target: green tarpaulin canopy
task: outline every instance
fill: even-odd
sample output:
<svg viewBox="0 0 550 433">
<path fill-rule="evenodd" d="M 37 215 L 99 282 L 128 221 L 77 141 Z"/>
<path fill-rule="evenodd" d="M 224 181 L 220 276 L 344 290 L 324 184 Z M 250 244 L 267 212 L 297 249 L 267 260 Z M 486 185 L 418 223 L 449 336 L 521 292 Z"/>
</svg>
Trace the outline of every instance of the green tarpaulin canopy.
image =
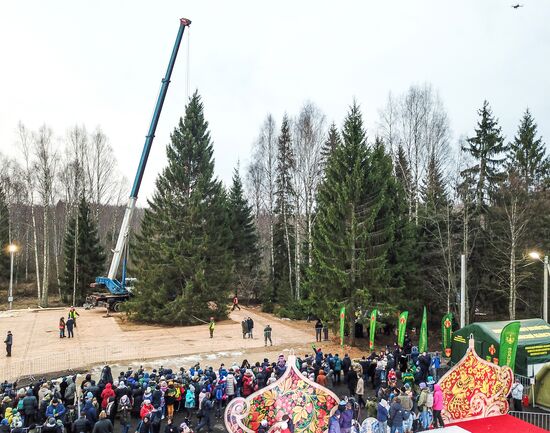
<svg viewBox="0 0 550 433">
<path fill-rule="evenodd" d="M 541 319 L 527 319 L 519 321 L 521 325 L 514 373 L 525 376 L 530 376 L 537 372 L 528 366 L 550 362 L 550 325 Z M 500 332 L 511 321 L 498 321 L 494 322 L 479 322 L 473 323 L 455 332 L 452 338 L 452 351 L 451 360 L 453 364 L 458 362 L 464 355 L 468 347 L 469 336 L 473 334 L 475 341 L 475 349 L 478 355 L 484 359 L 498 363 Z"/>
</svg>

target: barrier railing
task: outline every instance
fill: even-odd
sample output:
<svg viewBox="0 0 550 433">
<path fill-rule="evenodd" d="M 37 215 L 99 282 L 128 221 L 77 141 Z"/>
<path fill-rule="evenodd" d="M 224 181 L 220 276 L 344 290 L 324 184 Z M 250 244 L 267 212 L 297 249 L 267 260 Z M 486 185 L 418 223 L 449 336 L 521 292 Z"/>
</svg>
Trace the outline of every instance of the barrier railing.
<svg viewBox="0 0 550 433">
<path fill-rule="evenodd" d="M 534 425 L 540 428 L 550 431 L 550 413 L 543 413 L 516 411 L 510 411 L 509 414 L 524 421 Z"/>
</svg>

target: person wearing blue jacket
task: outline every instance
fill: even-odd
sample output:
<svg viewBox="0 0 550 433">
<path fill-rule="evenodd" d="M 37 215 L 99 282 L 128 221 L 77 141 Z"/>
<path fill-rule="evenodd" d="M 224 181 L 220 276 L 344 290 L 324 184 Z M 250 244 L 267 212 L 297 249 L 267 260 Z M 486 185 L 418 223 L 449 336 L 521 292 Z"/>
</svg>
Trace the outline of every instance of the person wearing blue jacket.
<svg viewBox="0 0 550 433">
<path fill-rule="evenodd" d="M 381 399 L 379 403 L 378 402 L 377 410 L 378 432 L 381 432 L 386 433 L 387 431 L 387 425 L 388 415 L 389 417 L 388 409 L 389 405 L 385 399 Z"/>
<path fill-rule="evenodd" d="M 56 420 L 61 419 L 62 421 L 66 411 L 66 410 L 63 404 L 59 402 L 58 398 L 54 398 L 49 406 L 47 407 L 46 412 L 46 418 L 50 418 L 51 417 L 55 418 Z"/>
<path fill-rule="evenodd" d="M 328 433 L 341 433 L 340 422 L 339 423 L 341 414 L 339 410 L 338 410 L 330 417 L 329 422 L 329 428 Z"/>
<path fill-rule="evenodd" d="M 86 398 L 86 400 L 81 409 L 81 413 L 82 412 L 86 414 L 86 418 L 92 423 L 93 426 L 97 420 L 97 411 L 92 402 L 92 397 L 90 398 Z"/>
</svg>

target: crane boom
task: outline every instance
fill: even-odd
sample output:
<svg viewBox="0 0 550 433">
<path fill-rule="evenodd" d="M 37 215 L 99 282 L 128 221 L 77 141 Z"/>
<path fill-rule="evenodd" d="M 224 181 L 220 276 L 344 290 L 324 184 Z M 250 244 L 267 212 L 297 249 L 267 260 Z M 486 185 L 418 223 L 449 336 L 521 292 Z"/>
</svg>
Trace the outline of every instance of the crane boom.
<svg viewBox="0 0 550 433">
<path fill-rule="evenodd" d="M 96 284 L 104 285 L 112 294 L 124 294 L 128 292 L 125 287 L 124 274 L 121 282 L 116 280 L 116 275 L 118 271 L 123 254 L 127 246 L 128 240 L 129 229 L 136 203 L 141 183 L 149 155 L 155 135 L 155 133 L 164 102 L 167 92 L 175 62 L 184 32 L 185 28 L 191 24 L 190 20 L 183 18 L 180 21 L 180 25 L 165 75 L 163 79 L 153 115 L 143 148 L 140 160 L 120 230 L 107 277 L 96 277 Z"/>
</svg>

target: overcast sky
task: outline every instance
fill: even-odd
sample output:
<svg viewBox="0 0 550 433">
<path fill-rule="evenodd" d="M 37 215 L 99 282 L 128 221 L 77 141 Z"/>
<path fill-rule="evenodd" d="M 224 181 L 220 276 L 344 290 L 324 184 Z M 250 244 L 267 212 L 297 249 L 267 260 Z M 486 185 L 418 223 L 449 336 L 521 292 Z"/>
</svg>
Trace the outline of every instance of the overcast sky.
<svg viewBox="0 0 550 433">
<path fill-rule="evenodd" d="M 438 90 L 448 111 L 455 140 L 461 135 L 472 133 L 476 120 L 476 110 L 488 99 L 508 138 L 512 138 L 523 110 L 529 106 L 547 143 L 550 139 L 550 2 L 546 0 L 523 0 L 524 7 L 514 10 L 508 0 L 412 1 L 208 1 L 28 0 L 0 2 L 0 152 L 16 156 L 16 127 L 19 120 L 32 129 L 46 122 L 61 139 L 71 125 L 84 124 L 90 131 L 99 124 L 109 138 L 122 172 L 132 182 L 160 85 L 178 29 L 180 16 L 191 19 L 189 60 L 187 56 L 187 35 L 183 41 L 143 182 L 140 197 L 152 196 L 155 178 L 165 163 L 165 145 L 185 106 L 187 61 L 190 69 L 190 87 L 198 89 L 203 98 L 214 144 L 217 174 L 227 183 L 239 158 L 243 167 L 249 162 L 250 150 L 266 113 L 271 112 L 279 122 L 285 110 L 293 116 L 307 99 L 316 103 L 330 120 L 340 125 L 354 96 L 361 105 L 370 137 L 374 135 L 379 108 L 383 106 L 389 91 L 402 94 L 411 84 L 429 82 Z"/>
</svg>

